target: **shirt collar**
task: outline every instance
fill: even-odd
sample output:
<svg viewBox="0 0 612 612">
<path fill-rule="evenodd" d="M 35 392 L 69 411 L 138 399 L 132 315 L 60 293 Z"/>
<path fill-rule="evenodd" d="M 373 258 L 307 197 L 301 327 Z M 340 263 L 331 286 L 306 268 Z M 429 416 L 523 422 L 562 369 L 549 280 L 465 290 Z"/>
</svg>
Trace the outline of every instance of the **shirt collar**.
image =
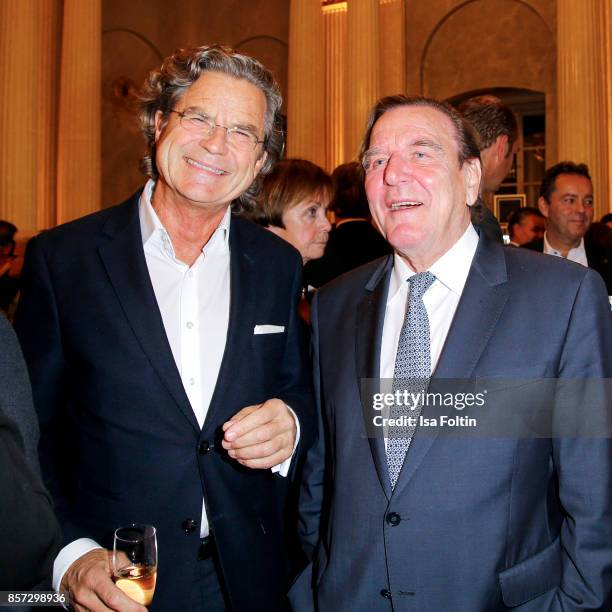
<svg viewBox="0 0 612 612">
<path fill-rule="evenodd" d="M 471 222 L 464 233 L 456 243 L 428 269 L 436 278 L 436 282 L 440 282 L 451 291 L 459 296 L 462 292 L 477 248 L 479 237 Z M 403 290 L 407 290 L 407 280 L 412 277 L 415 273 L 401 256 L 395 251 L 394 258 L 394 265 L 391 277 L 387 303 L 391 302 Z"/>
<path fill-rule="evenodd" d="M 584 238 L 581 238 L 579 245 L 569 250 L 567 255 L 567 259 L 571 261 L 578 261 L 576 258 L 579 256 L 583 255 L 586 260 L 586 255 L 584 243 Z M 544 236 L 544 253 L 554 255 L 559 257 L 563 257 L 560 251 L 551 246 L 547 239 L 547 234 L 545 231 Z"/>
<path fill-rule="evenodd" d="M 144 188 L 139 201 L 139 215 L 143 245 L 145 248 L 151 246 L 159 249 L 175 260 L 175 254 L 170 237 L 152 205 L 152 198 L 155 182 L 149 178 Z M 217 228 L 202 250 L 206 254 L 219 249 L 224 250 L 229 250 L 229 232 L 231 220 L 231 206 L 228 207 Z"/>
</svg>

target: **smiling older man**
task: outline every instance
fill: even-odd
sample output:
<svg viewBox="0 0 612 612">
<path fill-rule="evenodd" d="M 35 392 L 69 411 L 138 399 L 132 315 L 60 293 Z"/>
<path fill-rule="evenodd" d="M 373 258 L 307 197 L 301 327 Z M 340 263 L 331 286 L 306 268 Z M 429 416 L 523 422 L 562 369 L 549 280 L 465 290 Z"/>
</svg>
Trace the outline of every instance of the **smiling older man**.
<svg viewBox="0 0 612 612">
<path fill-rule="evenodd" d="M 308 445 L 313 435 L 311 399 L 296 309 L 301 286 L 301 261 L 297 252 L 277 237 L 232 214 L 249 205 L 257 192 L 259 174 L 269 171 L 283 148 L 279 127 L 280 95 L 271 74 L 258 61 L 219 46 L 176 51 L 150 76 L 143 93 L 142 126 L 150 149 L 145 162 L 150 179 L 144 189 L 122 204 L 48 232 L 30 242 L 16 324 L 30 371 L 41 428 L 41 462 L 63 526 L 66 545 L 55 562 L 54 583 L 70 593 L 76 610 L 145 610 L 127 597 L 111 581 L 108 550 L 114 528 L 133 522 L 155 525 L 159 544 L 159 566 L 152 610 L 283 610 L 290 574 L 285 517 L 288 481 L 273 470 L 286 475 L 292 455 Z"/>
<path fill-rule="evenodd" d="M 553 438 L 551 434 L 529 437 L 527 429 L 514 436 L 496 418 L 512 414 L 493 410 L 503 405 L 536 419 L 542 396 L 556 418 L 563 397 L 537 395 L 540 385 L 516 388 L 527 379 L 599 379 L 612 376 L 612 324 L 602 279 L 590 269 L 520 249 L 508 249 L 476 232 L 470 221 L 470 206 L 477 200 L 481 173 L 478 148 L 464 120 L 449 106 L 431 99 L 394 96 L 380 100 L 371 113 L 361 155 L 369 204 L 376 225 L 394 248 L 394 254 L 341 277 L 320 290 L 313 303 L 313 336 L 317 398 L 322 414 L 321 441 L 310 455 L 302 502 L 303 536 L 307 545 L 314 546 L 314 562 L 297 580 L 290 594 L 296 610 L 460 612 L 526 611 L 603 609 L 612 595 L 612 443 L 605 439 Z M 493 380 L 499 392 L 480 414 L 482 430 L 471 437 L 435 427 L 436 407 L 419 400 L 419 390 L 453 383 L 458 389 L 482 379 Z M 605 396 L 570 408 L 570 414 L 611 421 Z M 416 400 L 408 409 L 395 399 L 383 419 L 371 398 L 401 398 L 408 388 Z M 392 393 L 373 396 L 370 391 L 376 384 L 390 386 Z"/>
</svg>

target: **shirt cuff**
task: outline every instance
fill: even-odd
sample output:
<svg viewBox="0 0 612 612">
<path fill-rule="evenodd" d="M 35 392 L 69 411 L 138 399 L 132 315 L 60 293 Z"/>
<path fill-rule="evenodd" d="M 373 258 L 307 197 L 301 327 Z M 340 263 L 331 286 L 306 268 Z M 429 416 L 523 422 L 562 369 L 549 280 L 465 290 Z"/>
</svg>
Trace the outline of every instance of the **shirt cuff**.
<svg viewBox="0 0 612 612">
<path fill-rule="evenodd" d="M 60 551 L 55 559 L 53 569 L 53 578 L 52 585 L 54 590 L 59 592 L 62 579 L 65 573 L 72 564 L 79 558 L 94 549 L 102 548 L 98 543 L 91 539 L 87 538 L 80 538 L 67 545 Z"/>
<path fill-rule="evenodd" d="M 296 436 L 291 456 L 289 457 L 281 463 L 272 467 L 271 469 L 272 473 L 275 473 L 282 477 L 286 477 L 288 475 L 291 463 L 300 439 L 300 425 L 299 420 L 297 416 L 293 410 L 289 406 L 285 404 L 290 412 L 295 422 L 296 428 Z"/>
</svg>

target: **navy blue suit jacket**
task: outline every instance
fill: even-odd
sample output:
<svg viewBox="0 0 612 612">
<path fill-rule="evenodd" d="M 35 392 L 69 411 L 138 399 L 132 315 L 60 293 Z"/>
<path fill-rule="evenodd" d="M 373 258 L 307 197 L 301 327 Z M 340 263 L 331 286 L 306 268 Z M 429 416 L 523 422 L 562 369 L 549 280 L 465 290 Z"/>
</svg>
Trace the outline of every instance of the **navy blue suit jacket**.
<svg viewBox="0 0 612 612">
<path fill-rule="evenodd" d="M 159 571 L 153 610 L 185 610 L 197 562 L 202 496 L 206 499 L 208 521 L 217 543 L 223 574 L 235 610 L 278 610 L 283 608 L 291 569 L 287 556 L 284 515 L 288 481 L 266 470 L 248 470 L 229 458 L 220 445 L 220 426 L 242 408 L 277 396 L 294 409 L 301 423 L 300 453 L 314 439 L 313 404 L 296 306 L 301 286 L 301 263 L 297 252 L 272 234 L 235 216 L 230 227 L 231 292 L 228 337 L 218 380 L 203 428 L 199 427 L 187 397 L 166 336 L 145 261 L 138 212 L 138 193 L 127 202 L 49 231 L 30 241 L 24 268 L 22 295 L 15 322 L 29 368 L 41 429 L 41 463 L 46 482 L 55 499 L 66 542 L 89 536 L 107 546 L 114 528 L 134 521 L 158 527 Z M 283 325 L 285 333 L 253 335 L 255 324 Z"/>
<path fill-rule="evenodd" d="M 498 428 L 497 435 L 471 438 L 417 430 L 395 489 L 391 492 L 382 437 L 368 437 L 361 406 L 360 379 L 379 377 L 380 349 L 388 287 L 393 260 L 390 256 L 347 274 L 319 291 L 312 310 L 316 392 L 322 412 L 323 435 L 309 458 L 302 509 L 303 535 L 312 547 L 316 539 L 321 511 L 320 537 L 312 565 L 297 580 L 290 595 L 295 608 L 346 611 L 491 612 L 510 608 L 527 612 L 610 609 L 612 586 L 612 444 L 608 438 L 579 439 L 504 435 Z M 531 404 L 527 379 L 552 379 L 552 392 L 545 399 L 552 403 L 553 419 L 564 398 L 554 394 L 560 379 L 594 379 L 612 376 L 612 318 L 601 277 L 585 267 L 520 249 L 505 249 L 482 236 L 431 385 L 446 379 L 501 379 L 497 397 L 509 410 L 520 409 L 528 415 L 540 406 Z M 610 429 L 610 396 L 594 404 L 569 406 L 578 423 L 596 416 Z M 325 450 L 327 474 L 322 476 Z"/>
</svg>

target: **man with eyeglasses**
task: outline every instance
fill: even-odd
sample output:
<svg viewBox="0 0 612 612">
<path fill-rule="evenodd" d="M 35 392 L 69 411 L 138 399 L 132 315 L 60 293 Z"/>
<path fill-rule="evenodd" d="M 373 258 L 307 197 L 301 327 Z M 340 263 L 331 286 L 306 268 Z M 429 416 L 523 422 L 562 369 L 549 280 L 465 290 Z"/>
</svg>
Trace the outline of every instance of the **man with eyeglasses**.
<svg viewBox="0 0 612 612">
<path fill-rule="evenodd" d="M 283 140 L 279 127 L 281 96 L 270 72 L 254 59 L 217 46 L 179 50 L 150 75 L 143 90 L 141 121 L 149 149 L 143 164 L 150 178 L 143 190 L 122 204 L 45 233 L 31 242 L 25 267 L 23 294 L 15 321 L 30 371 L 41 425 L 41 463 L 63 527 L 66 545 L 55 561 L 54 586 L 70 593 L 75 610 L 145 610 L 112 583 L 109 561 L 113 530 L 129 523 L 153 524 L 157 529 L 159 560 L 156 589 L 151 610 L 284 610 L 291 569 L 285 513 L 290 470 L 314 436 L 312 400 L 296 309 L 301 283 L 301 259 L 286 242 L 238 217 L 258 192 L 260 175 L 269 171 L 281 153 Z"/>
</svg>

